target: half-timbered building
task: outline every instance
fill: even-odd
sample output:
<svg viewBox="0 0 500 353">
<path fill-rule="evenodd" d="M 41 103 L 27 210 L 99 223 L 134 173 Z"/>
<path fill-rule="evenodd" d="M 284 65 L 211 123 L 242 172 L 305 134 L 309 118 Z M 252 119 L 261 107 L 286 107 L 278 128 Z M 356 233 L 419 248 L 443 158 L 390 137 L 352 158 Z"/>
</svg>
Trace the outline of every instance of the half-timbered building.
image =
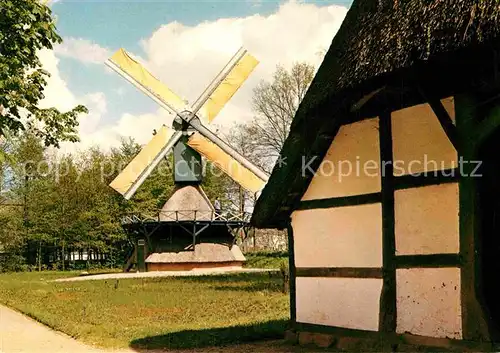
<svg viewBox="0 0 500 353">
<path fill-rule="evenodd" d="M 324 345 L 337 344 L 337 348 L 372 350 L 392 349 L 409 345 L 487 349 L 499 338 L 500 308 L 498 277 L 500 266 L 500 158 L 499 150 L 500 124 L 500 4 L 493 0 L 406 0 L 355 0 L 346 17 L 296 114 L 279 159 L 254 211 L 252 224 L 258 228 L 288 228 L 291 272 L 291 326 L 302 342 L 316 341 Z"/>
</svg>

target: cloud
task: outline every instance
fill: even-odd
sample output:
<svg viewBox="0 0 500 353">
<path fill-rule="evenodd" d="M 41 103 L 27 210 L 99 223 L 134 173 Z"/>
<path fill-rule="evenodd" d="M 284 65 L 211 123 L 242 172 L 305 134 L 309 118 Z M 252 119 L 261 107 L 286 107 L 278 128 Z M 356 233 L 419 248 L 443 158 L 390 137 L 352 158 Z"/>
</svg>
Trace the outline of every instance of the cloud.
<svg viewBox="0 0 500 353">
<path fill-rule="evenodd" d="M 213 128 L 225 129 L 232 126 L 234 122 L 248 121 L 252 117 L 251 102 L 253 88 L 263 79 L 270 79 L 278 63 L 288 68 L 296 61 L 307 61 L 318 67 L 322 59 L 318 53 L 328 48 L 348 9 L 340 6 L 319 6 L 291 1 L 280 6 L 277 12 L 268 16 L 255 15 L 243 18 L 225 18 L 192 26 L 174 22 L 162 26 L 140 42 L 145 53 L 139 58 L 156 76 L 182 97 L 193 102 L 238 49 L 242 45 L 261 62 L 253 73 L 215 120 Z M 163 124 L 171 126 L 172 116 L 162 109 L 152 113 L 138 114 L 123 114 L 118 120 L 111 122 L 106 119 L 106 94 L 97 92 L 92 92 L 82 97 L 75 97 L 69 90 L 57 71 L 58 61 L 56 55 L 45 53 L 49 70 L 52 74 L 45 103 L 67 107 L 83 101 L 89 108 L 91 113 L 81 119 L 80 134 L 82 142 L 76 146 L 81 149 L 91 145 L 97 145 L 104 149 L 118 145 L 121 137 L 133 137 L 140 143 L 148 143 L 152 132 Z M 100 63 L 109 57 L 110 51 L 88 40 L 69 38 L 55 50 L 58 56 L 75 58 L 86 63 Z M 124 91 L 117 87 L 114 93 L 119 93 Z"/>
<path fill-rule="evenodd" d="M 215 121 L 224 126 L 251 117 L 251 100 L 253 88 L 263 79 L 270 79 L 278 63 L 289 68 L 294 62 L 307 61 L 318 67 L 322 58 L 318 53 L 328 48 L 347 12 L 347 8 L 339 6 L 319 6 L 292 1 L 281 5 L 277 13 L 267 16 L 256 15 L 243 18 L 225 18 L 210 22 L 205 22 L 195 26 L 186 26 L 176 21 L 160 27 L 148 38 L 143 39 L 141 44 L 146 54 L 147 65 L 153 73 L 182 97 L 186 97 L 192 102 L 239 48 L 243 46 L 261 62 L 254 72 L 220 114 Z"/>
<path fill-rule="evenodd" d="M 42 108 L 54 107 L 62 111 L 67 111 L 79 104 L 83 104 L 89 109 L 89 113 L 80 116 L 78 130 L 81 142 L 75 144 L 66 142 L 62 143 L 59 153 L 69 153 L 97 146 L 105 150 L 119 145 L 121 138 L 134 137 L 138 143 L 146 143 L 151 139 L 153 130 L 165 123 L 170 126 L 172 122 L 172 115 L 162 109 L 158 109 L 155 113 L 133 115 L 124 113 L 117 122 L 112 123 L 105 120 L 107 112 L 107 98 L 104 92 L 91 92 L 81 96 L 76 96 L 71 92 L 66 83 L 62 78 L 58 67 L 60 60 L 54 51 L 43 49 L 38 54 L 43 68 L 50 73 L 44 93 L 44 98 L 38 105 Z"/>
<path fill-rule="evenodd" d="M 62 1 L 63 0 L 40 0 L 41 3 L 45 5 L 50 6 L 56 3 L 58 3 Z"/>
<path fill-rule="evenodd" d="M 133 137 L 139 144 L 145 144 L 149 142 L 153 136 L 153 130 L 157 129 L 163 124 L 171 127 L 172 117 L 169 113 L 159 108 L 157 112 L 135 115 L 124 113 L 116 123 L 101 124 L 99 128 L 95 129 L 89 133 L 82 134 L 82 141 L 77 144 L 65 144 L 64 148 L 64 152 L 69 152 L 78 149 L 82 150 L 93 146 L 97 146 L 104 150 L 109 150 L 110 148 L 119 146 L 122 138 Z M 95 122 L 91 119 L 90 123 Z"/>
<path fill-rule="evenodd" d="M 44 98 L 40 101 L 39 106 L 43 108 L 55 107 L 61 111 L 66 111 L 70 110 L 79 104 L 83 104 L 89 108 L 89 114 L 82 114 L 79 118 L 79 125 L 78 132 L 83 142 L 79 144 L 62 143 L 62 152 L 70 152 L 83 147 L 90 146 L 93 142 L 88 138 L 97 131 L 107 111 L 106 95 L 102 92 L 93 92 L 78 97 L 73 94 L 60 74 L 58 65 L 60 61 L 53 50 L 44 49 L 38 52 L 38 56 L 44 69 L 50 73 L 44 92 Z M 103 145 L 107 145 L 103 139 Z"/>
<path fill-rule="evenodd" d="M 44 94 L 45 98 L 39 104 L 41 108 L 45 108 L 54 107 L 62 111 L 66 111 L 72 109 L 76 104 L 77 100 L 73 93 L 69 89 L 66 83 L 61 76 L 58 67 L 60 61 L 52 50 L 44 49 L 38 52 L 38 56 L 44 69 L 50 73 L 50 76 L 47 80 L 47 86 L 45 87 Z"/>
<path fill-rule="evenodd" d="M 56 45 L 54 49 L 58 56 L 63 57 L 68 57 L 77 60 L 86 64 L 102 64 L 112 55 L 112 51 L 97 44 L 89 40 L 85 39 L 68 37 L 64 39 L 63 43 Z"/>
<path fill-rule="evenodd" d="M 86 95 L 81 98 L 81 104 L 84 104 L 89 110 L 89 114 L 80 118 L 80 124 L 79 129 L 80 135 L 86 137 L 91 134 L 98 129 L 101 122 L 102 117 L 107 113 L 107 103 L 105 94 L 102 92 L 95 92 Z"/>
</svg>

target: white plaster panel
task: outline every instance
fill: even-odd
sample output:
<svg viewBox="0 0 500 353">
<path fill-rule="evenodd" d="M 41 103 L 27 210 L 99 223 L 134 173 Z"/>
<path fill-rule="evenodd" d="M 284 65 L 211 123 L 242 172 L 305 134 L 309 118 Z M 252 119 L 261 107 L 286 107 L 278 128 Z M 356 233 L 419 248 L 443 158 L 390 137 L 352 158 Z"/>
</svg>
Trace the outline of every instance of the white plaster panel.
<svg viewBox="0 0 500 353">
<path fill-rule="evenodd" d="M 458 159 L 457 152 L 446 135 L 431 107 L 426 103 L 396 111 L 392 113 L 393 158 L 394 160 L 394 175 L 398 176 L 423 172 L 453 168 L 458 167 Z M 450 99 L 443 101 L 445 108 L 454 115 L 454 109 Z"/>
<path fill-rule="evenodd" d="M 460 284 L 460 268 L 414 268 L 412 269 L 398 269 L 396 274 L 397 288 L 397 332 L 402 334 L 406 332 L 417 335 L 446 338 L 462 339 Z"/>
<path fill-rule="evenodd" d="M 379 306 L 382 284 L 382 279 L 336 278 L 321 278 L 299 277 L 296 280 L 296 316 L 298 322 L 365 330 L 378 331 L 379 317 Z"/>
<path fill-rule="evenodd" d="M 336 136 L 315 175 L 312 179 L 307 190 L 301 200 L 309 200 L 357 195 L 381 191 L 379 135 L 378 131 L 379 121 L 378 117 L 342 126 Z M 307 167 L 307 160 L 302 164 Z"/>
<path fill-rule="evenodd" d="M 295 263 L 297 267 L 382 267 L 382 226 L 381 203 L 376 204 L 320 209 L 293 211 L 292 220 L 294 243 Z"/>
<path fill-rule="evenodd" d="M 401 190 L 396 190 L 395 195 L 395 219 L 396 255 L 430 254 L 445 253 L 459 253 L 459 194 L 458 183 L 451 183 Z"/>
</svg>

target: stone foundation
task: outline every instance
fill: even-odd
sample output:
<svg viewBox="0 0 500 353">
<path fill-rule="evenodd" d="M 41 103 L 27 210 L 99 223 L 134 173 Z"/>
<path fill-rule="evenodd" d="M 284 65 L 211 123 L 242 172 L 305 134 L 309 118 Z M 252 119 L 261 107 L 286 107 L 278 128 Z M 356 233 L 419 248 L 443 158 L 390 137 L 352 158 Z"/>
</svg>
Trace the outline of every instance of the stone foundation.
<svg viewBox="0 0 500 353">
<path fill-rule="evenodd" d="M 460 340 L 426 337 L 407 334 L 387 334 L 372 332 L 363 337 L 361 333 L 357 332 L 352 336 L 343 334 L 310 332 L 306 331 L 297 331 L 290 329 L 285 334 L 285 340 L 290 344 L 297 344 L 304 347 L 311 347 L 328 348 L 337 351 L 368 352 L 407 352 L 428 351 L 451 352 L 489 352 L 498 351 L 499 346 L 495 348 L 492 343 L 486 342 L 476 342 Z"/>
<path fill-rule="evenodd" d="M 194 262 L 190 263 L 146 263 L 147 271 L 183 271 L 206 270 L 225 270 L 223 269 L 230 270 L 242 269 L 244 261 L 232 261 L 228 262 L 210 262 L 198 263 Z"/>
</svg>

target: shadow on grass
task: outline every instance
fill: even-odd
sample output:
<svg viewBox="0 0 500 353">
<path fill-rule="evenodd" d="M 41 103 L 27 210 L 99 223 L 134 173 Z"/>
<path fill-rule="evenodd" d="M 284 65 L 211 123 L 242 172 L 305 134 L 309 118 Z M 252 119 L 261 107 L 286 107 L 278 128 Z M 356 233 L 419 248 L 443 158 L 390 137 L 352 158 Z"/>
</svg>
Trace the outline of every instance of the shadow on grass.
<svg viewBox="0 0 500 353">
<path fill-rule="evenodd" d="M 253 283 L 246 285 L 240 285 L 236 286 L 232 285 L 223 286 L 225 285 L 212 286 L 211 288 L 219 291 L 224 291 L 259 292 L 265 291 L 270 292 L 283 292 L 283 281 L 275 281 L 273 282 L 265 282 Z"/>
<path fill-rule="evenodd" d="M 258 292 L 264 291 L 273 292 L 283 292 L 283 279 L 281 273 L 256 273 L 252 274 L 244 273 L 242 274 L 236 274 L 228 276 L 204 276 L 187 278 L 183 279 L 184 281 L 213 284 L 210 287 L 215 290 L 224 291 Z"/>
<path fill-rule="evenodd" d="M 181 349 L 198 348 L 239 344 L 261 340 L 280 339 L 284 337 L 284 332 L 288 324 L 288 320 L 275 320 L 251 325 L 234 326 L 230 327 L 196 330 L 188 330 L 147 337 L 136 339 L 130 342 L 130 347 L 139 352 L 145 352 L 152 349 Z"/>
<path fill-rule="evenodd" d="M 280 273 L 276 271 L 269 271 L 271 272 L 253 273 L 233 273 L 201 276 L 183 277 L 178 277 L 158 278 L 158 281 L 165 280 L 173 281 L 177 280 L 181 282 L 208 283 L 222 282 L 233 283 L 249 282 L 262 281 L 274 281 L 278 280 L 282 277 Z"/>
</svg>

